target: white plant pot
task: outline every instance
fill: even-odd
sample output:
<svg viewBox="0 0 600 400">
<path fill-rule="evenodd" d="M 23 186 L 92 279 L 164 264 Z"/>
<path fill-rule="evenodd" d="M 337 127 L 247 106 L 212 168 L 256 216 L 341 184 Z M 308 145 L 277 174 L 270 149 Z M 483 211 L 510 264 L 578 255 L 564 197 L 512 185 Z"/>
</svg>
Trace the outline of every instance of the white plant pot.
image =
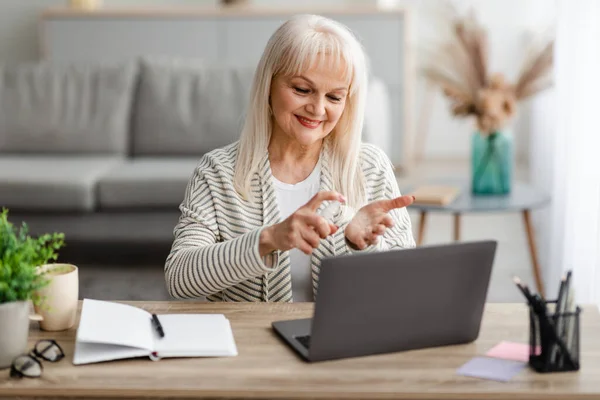
<svg viewBox="0 0 600 400">
<path fill-rule="evenodd" d="M 29 303 L 25 301 L 19 301 L 0 304 L 0 369 L 6 368 L 10 367 L 15 357 L 23 353 L 27 353 L 27 346 L 29 330 Z"/>
</svg>

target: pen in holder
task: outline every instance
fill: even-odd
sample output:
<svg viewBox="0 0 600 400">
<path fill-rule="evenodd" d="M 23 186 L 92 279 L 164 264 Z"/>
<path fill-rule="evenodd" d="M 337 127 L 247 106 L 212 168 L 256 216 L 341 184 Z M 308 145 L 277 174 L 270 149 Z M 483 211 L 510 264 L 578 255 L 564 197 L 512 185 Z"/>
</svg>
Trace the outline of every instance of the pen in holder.
<svg viewBox="0 0 600 400">
<path fill-rule="evenodd" d="M 558 301 L 541 301 L 545 306 L 543 311 L 536 309 L 532 306 L 529 307 L 530 321 L 530 347 L 529 364 L 536 372 L 563 372 L 580 370 L 580 334 L 579 330 L 581 309 L 577 306 L 574 311 L 568 312 L 546 313 L 549 304 L 556 304 Z"/>
</svg>

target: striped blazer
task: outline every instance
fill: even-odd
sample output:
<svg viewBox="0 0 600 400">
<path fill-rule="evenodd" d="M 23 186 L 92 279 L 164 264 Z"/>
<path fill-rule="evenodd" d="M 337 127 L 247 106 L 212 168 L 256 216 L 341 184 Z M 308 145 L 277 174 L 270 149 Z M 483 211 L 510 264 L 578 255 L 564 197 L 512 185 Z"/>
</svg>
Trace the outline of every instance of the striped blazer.
<svg viewBox="0 0 600 400">
<path fill-rule="evenodd" d="M 181 215 L 174 229 L 174 242 L 165 264 L 166 286 L 171 296 L 177 298 L 194 298 L 205 296 L 210 301 L 291 302 L 292 298 L 290 260 L 288 251 L 276 251 L 264 257 L 259 255 L 259 236 L 263 228 L 280 222 L 280 218 L 268 155 L 264 155 L 259 168 L 253 175 L 251 182 L 251 201 L 242 199 L 233 187 L 233 177 L 239 142 L 211 151 L 202 157 L 187 186 L 183 201 L 180 206 Z M 362 144 L 360 155 L 362 169 L 366 178 L 366 190 L 368 201 L 393 198 L 400 195 L 389 158 L 378 148 L 369 144 Z M 313 294 L 317 291 L 321 260 L 328 257 L 358 252 L 347 245 L 343 231 L 356 211 L 343 205 L 341 210 L 334 218 L 334 224 L 340 227 L 336 233 L 322 240 L 318 248 L 314 249 L 311 258 Z M 415 247 L 409 213 L 404 209 L 394 209 L 390 213 L 394 221 L 394 226 L 386 231 L 377 243 L 359 252 L 366 252 Z M 321 168 L 320 191 L 334 190 L 328 158 L 328 146 L 324 144 L 321 154 Z M 319 210 L 327 206 L 328 202 L 323 202 Z"/>
</svg>

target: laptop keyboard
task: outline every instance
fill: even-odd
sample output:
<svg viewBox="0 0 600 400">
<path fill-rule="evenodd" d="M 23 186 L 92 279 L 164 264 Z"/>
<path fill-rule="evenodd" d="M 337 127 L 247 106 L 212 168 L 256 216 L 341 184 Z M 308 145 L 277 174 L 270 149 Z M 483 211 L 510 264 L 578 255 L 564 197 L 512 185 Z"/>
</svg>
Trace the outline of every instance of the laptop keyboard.
<svg viewBox="0 0 600 400">
<path fill-rule="evenodd" d="M 311 336 L 309 335 L 305 335 L 307 336 L 297 336 L 294 338 L 306 348 L 308 349 L 310 346 L 310 340 Z"/>
</svg>

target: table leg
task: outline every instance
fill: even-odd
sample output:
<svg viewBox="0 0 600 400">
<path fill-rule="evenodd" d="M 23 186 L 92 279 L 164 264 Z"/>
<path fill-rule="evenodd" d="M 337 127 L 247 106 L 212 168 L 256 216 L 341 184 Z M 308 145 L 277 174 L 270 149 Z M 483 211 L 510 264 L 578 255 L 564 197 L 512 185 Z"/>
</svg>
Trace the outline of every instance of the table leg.
<svg viewBox="0 0 600 400">
<path fill-rule="evenodd" d="M 538 292 L 545 298 L 545 292 L 543 282 L 542 280 L 540 267 L 537 255 L 537 250 L 534 235 L 533 228 L 531 222 L 530 214 L 530 210 L 527 209 L 523 211 L 523 217 L 527 234 L 528 242 L 532 264 L 534 276 Z"/>
<path fill-rule="evenodd" d="M 460 213 L 456 213 L 455 215 L 454 213 L 454 241 L 460 241 L 460 231 L 461 227 L 460 224 L 461 220 L 461 216 Z"/>
<path fill-rule="evenodd" d="M 418 231 L 417 246 L 421 246 L 423 242 L 426 222 L 427 212 L 425 211 L 421 211 L 420 216 L 419 228 Z"/>
</svg>

